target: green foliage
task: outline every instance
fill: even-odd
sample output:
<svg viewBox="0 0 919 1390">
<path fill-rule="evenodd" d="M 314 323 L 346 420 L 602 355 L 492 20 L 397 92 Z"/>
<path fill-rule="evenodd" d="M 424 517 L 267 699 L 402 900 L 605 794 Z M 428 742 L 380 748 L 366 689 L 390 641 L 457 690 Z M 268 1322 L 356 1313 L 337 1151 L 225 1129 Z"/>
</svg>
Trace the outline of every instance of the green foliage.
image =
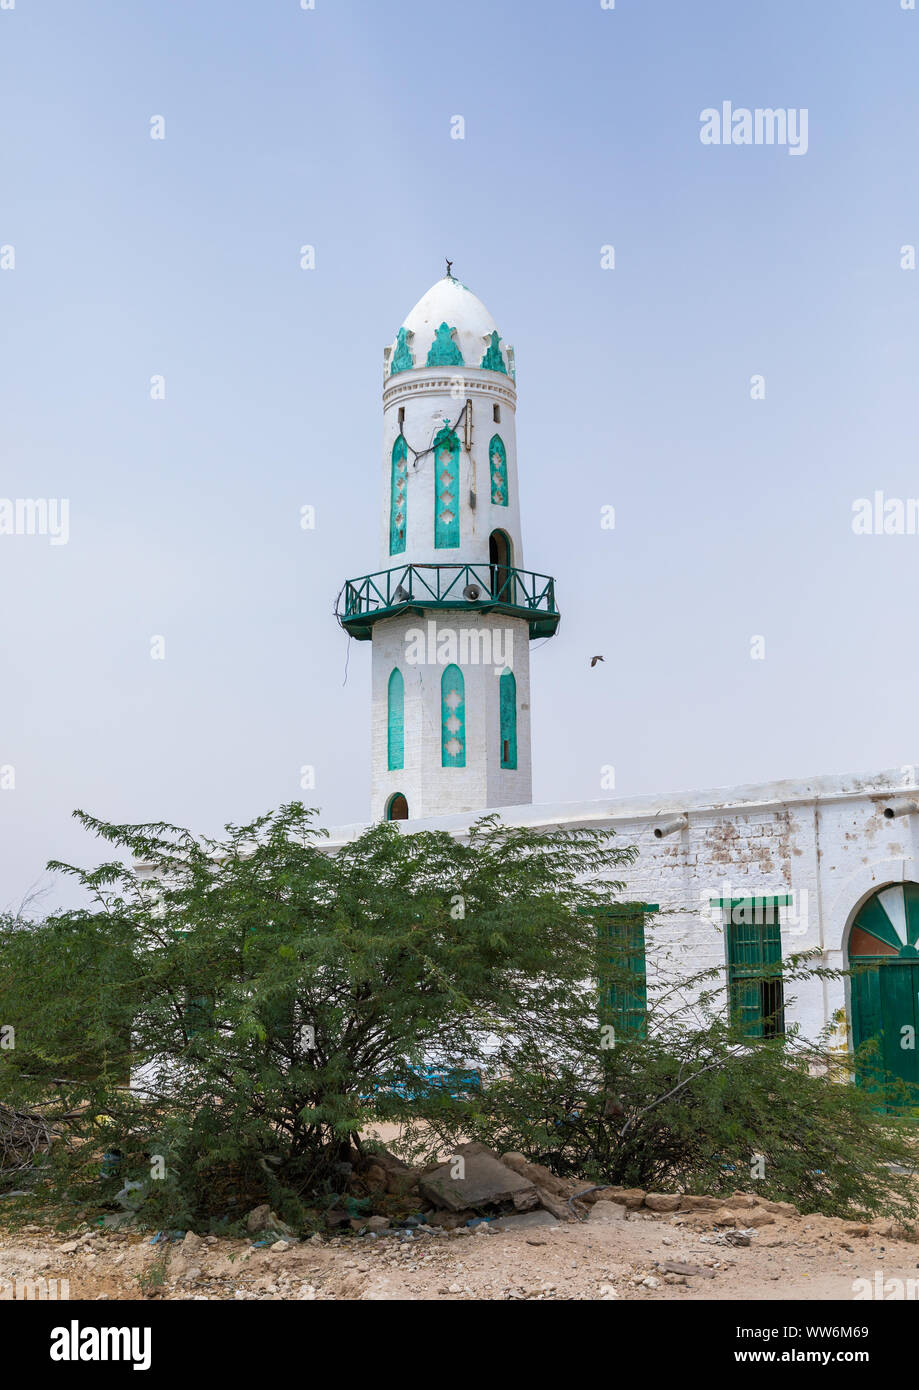
<svg viewBox="0 0 919 1390">
<path fill-rule="evenodd" d="M 646 990 L 604 914 L 621 888 L 613 875 L 636 851 L 612 846 L 607 830 L 508 828 L 494 815 L 479 820 L 465 841 L 443 833 L 403 834 L 395 824 L 376 825 L 331 854 L 307 811 L 296 802 L 212 841 L 166 825 L 113 826 L 79 813 L 80 822 L 123 855 L 88 871 L 59 864 L 87 893 L 87 905 L 34 923 L 0 919 L 0 1023 L 16 1026 L 16 1047 L 0 1053 L 2 1100 L 57 1122 L 63 1139 L 54 1149 L 58 1199 L 65 1204 L 141 1208 L 143 1221 L 162 1227 L 234 1231 L 255 1202 L 268 1201 L 281 1220 L 308 1231 L 342 1195 L 368 1129 L 387 1120 L 403 1127 L 405 1153 L 426 1158 L 470 1137 L 598 1183 L 701 1193 L 748 1189 L 827 1213 L 910 1215 L 915 1209 L 913 1166 L 913 1130 L 874 1112 L 875 1096 L 846 1082 L 847 1060 L 822 1039 L 741 1037 L 728 1024 L 723 969 L 688 974 L 646 930 L 655 969 L 647 982 L 647 1024 L 635 1025 Z M 417 1073 L 420 1066 L 484 1071 L 486 1087 L 457 1094 Z M 805 955 L 782 963 L 785 988 L 833 974 Z M 629 1001 L 629 1027 L 611 1013 L 616 1001 Z"/>
<path fill-rule="evenodd" d="M 4 1094 L 23 1106 L 41 1104 L 67 1120 L 68 1146 L 56 1149 L 62 1182 L 74 1197 L 101 1193 L 111 1201 L 124 1181 L 146 1183 L 143 1215 L 165 1227 L 234 1219 L 255 1200 L 268 1200 L 283 1219 L 304 1222 L 307 1209 L 335 1199 L 360 1133 L 372 1119 L 437 1113 L 444 1097 L 434 1087 L 411 1100 L 392 1087 L 421 1062 L 463 1067 L 486 1056 L 489 1035 L 549 1010 L 574 1010 L 578 983 L 592 973 L 594 928 L 577 908 L 608 901 L 619 885 L 596 881 L 634 853 L 610 848 L 605 832 L 583 829 L 542 832 L 506 827 L 490 816 L 478 822 L 465 844 L 444 833 L 402 835 L 394 824 L 376 825 L 333 855 L 323 848 L 309 811 L 295 803 L 210 841 L 167 825 L 112 826 L 78 812 L 81 823 L 135 862 L 114 860 L 89 871 L 57 864 L 88 892 L 91 904 L 28 927 L 0 926 L 0 1018 L 17 1023 L 17 1047 L 0 1058 Z M 98 1176 L 103 1151 L 120 1155 L 114 1174 Z M 135 1087 L 125 1088 L 125 1040 L 129 1035 Z"/>
<path fill-rule="evenodd" d="M 503 1151 L 517 1150 L 559 1172 L 601 1184 L 695 1193 L 753 1191 L 770 1200 L 792 1200 L 800 1209 L 853 1217 L 884 1215 L 904 1219 L 917 1215 L 915 1132 L 874 1109 L 873 1095 L 851 1084 L 847 1059 L 832 1047 L 829 1034 L 809 1044 L 792 1028 L 783 1040 L 742 1037 L 727 1023 L 722 971 L 710 970 L 672 979 L 662 970 L 649 985 L 648 1028 L 642 1037 L 622 1036 L 606 1048 L 601 1019 L 587 1016 L 567 1038 L 516 1037 L 503 1045 L 495 1062 L 503 1075 L 471 1106 L 458 1106 L 435 1122 L 436 1135 L 421 1146 L 417 1126 L 411 1134 L 420 1157 L 425 1147 L 442 1148 L 462 1134 Z M 785 960 L 785 985 L 829 974 L 804 956 Z"/>
</svg>

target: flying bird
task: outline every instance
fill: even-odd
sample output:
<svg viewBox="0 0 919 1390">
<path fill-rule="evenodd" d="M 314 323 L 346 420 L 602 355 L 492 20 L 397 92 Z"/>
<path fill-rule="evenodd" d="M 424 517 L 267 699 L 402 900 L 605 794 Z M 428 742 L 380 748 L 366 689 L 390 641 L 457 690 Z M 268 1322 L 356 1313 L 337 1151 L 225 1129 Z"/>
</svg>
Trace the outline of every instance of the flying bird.
<svg viewBox="0 0 919 1390">
<path fill-rule="evenodd" d="M 599 662 L 603 662 L 605 658 L 601 655 L 596 655 L 591 658 L 590 663 L 591 669 Z"/>
</svg>

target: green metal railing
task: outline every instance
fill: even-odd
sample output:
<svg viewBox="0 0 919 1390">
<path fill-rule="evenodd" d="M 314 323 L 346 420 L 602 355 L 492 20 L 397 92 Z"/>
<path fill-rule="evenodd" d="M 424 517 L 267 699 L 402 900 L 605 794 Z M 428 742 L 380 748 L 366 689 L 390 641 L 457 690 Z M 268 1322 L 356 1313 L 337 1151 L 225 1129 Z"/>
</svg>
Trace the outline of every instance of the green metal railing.
<svg viewBox="0 0 919 1390">
<path fill-rule="evenodd" d="M 336 603 L 335 613 L 340 623 L 351 635 L 360 640 L 371 639 L 373 623 L 398 612 L 445 608 L 490 612 L 528 619 L 531 637 L 551 636 L 558 626 L 559 615 L 555 602 L 554 578 L 505 566 L 483 564 L 411 564 L 346 581 Z"/>
</svg>

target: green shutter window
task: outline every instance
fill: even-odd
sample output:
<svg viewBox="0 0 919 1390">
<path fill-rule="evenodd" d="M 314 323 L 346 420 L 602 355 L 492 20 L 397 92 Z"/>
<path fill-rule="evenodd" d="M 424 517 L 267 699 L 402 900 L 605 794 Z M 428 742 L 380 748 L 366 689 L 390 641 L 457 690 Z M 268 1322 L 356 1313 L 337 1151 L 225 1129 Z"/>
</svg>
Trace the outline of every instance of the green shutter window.
<svg viewBox="0 0 919 1390">
<path fill-rule="evenodd" d="M 730 1023 L 745 1037 L 779 1037 L 785 1034 L 781 933 L 778 908 L 789 901 L 788 895 L 713 900 L 713 905 L 722 906 L 725 926 Z"/>
<path fill-rule="evenodd" d="M 450 664 L 444 671 L 441 684 L 442 704 L 442 766 L 458 768 L 466 766 L 465 702 L 464 680 L 460 667 Z"/>
<path fill-rule="evenodd" d="M 394 444 L 392 455 L 390 537 L 390 554 L 403 553 L 406 548 L 407 501 L 407 443 L 401 434 Z"/>
<path fill-rule="evenodd" d="M 599 1016 L 601 1025 L 611 1024 L 618 1039 L 641 1039 L 647 1034 L 647 997 L 645 923 L 646 917 L 659 910 L 657 904 L 627 903 L 616 905 L 606 910 L 578 909 L 596 918 L 599 950 L 598 975 L 600 994 Z"/>
<path fill-rule="evenodd" d="M 517 710 L 516 681 L 512 672 L 505 668 L 499 681 L 500 732 L 500 766 L 504 769 L 517 769 Z"/>
<path fill-rule="evenodd" d="M 640 1038 L 645 1035 L 647 1007 L 644 913 L 640 911 L 629 915 L 614 913 L 607 918 L 603 933 L 608 965 L 613 967 L 615 974 L 608 973 L 605 978 L 601 975 L 601 984 L 604 988 L 603 1008 L 621 1038 Z"/>
<path fill-rule="evenodd" d="M 506 448 L 500 436 L 496 433 L 490 441 L 489 450 L 491 489 L 491 501 L 493 505 L 508 506 L 508 481 Z"/>
<path fill-rule="evenodd" d="M 460 544 L 459 480 L 459 438 L 449 426 L 445 425 L 434 440 L 435 548 L 457 548 Z"/>
<path fill-rule="evenodd" d="M 215 1023 L 215 1001 L 213 996 L 205 994 L 195 994 L 191 988 L 186 988 L 184 999 L 184 1023 L 186 1035 L 190 1041 L 213 1030 Z"/>
<path fill-rule="evenodd" d="M 387 729 L 388 770 L 399 770 L 404 768 L 404 679 L 399 668 L 394 668 L 388 682 Z"/>
</svg>

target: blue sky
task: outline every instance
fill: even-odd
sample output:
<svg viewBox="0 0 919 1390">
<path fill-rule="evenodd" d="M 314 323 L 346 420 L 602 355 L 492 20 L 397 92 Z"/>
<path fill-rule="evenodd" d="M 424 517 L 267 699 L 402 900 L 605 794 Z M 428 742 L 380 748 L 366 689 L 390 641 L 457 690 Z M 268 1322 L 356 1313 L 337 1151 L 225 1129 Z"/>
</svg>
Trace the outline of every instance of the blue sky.
<svg viewBox="0 0 919 1390">
<path fill-rule="evenodd" d="M 520 481 L 527 566 L 556 576 L 563 629 L 533 655 L 534 801 L 601 797 L 601 768 L 613 764 L 622 795 L 919 762 L 916 716 L 919 656 L 912 641 L 919 535 L 854 536 L 850 520 L 856 497 L 916 497 L 917 273 L 900 269 L 900 246 L 918 243 L 919 16 L 892 0 L 655 0 L 428 3 L 241 1 L 18 0 L 0 15 L 0 245 L 15 246 L 15 270 L 0 272 L 0 497 L 69 498 L 70 542 L 0 535 L 0 766 L 15 767 L 15 789 L 0 791 L 0 905 L 19 901 L 50 858 L 96 856 L 69 814 L 76 805 L 116 821 L 164 818 L 208 832 L 300 795 L 300 767 L 316 767 L 315 801 L 329 825 L 366 816 L 369 778 L 369 647 L 348 642 L 330 614 L 342 580 L 378 567 L 381 349 L 451 255 L 460 278 L 486 302 L 517 354 Z M 809 150 L 701 145 L 700 111 L 723 103 L 809 110 Z M 301 245 L 316 246 L 316 270 L 299 269 Z M 166 400 L 150 401 L 152 375 L 166 377 Z M 316 530 L 299 528 L 302 505 L 316 507 Z M 750 400 L 752 375 L 765 376 L 766 399 Z M 149 139 L 152 116 L 165 117 L 166 139 Z M 615 531 L 600 528 L 602 506 L 616 507 Z M 602 246 L 615 246 L 616 270 L 601 270 Z M 455 114 L 466 119 L 466 140 L 449 138 Z M 166 659 L 151 660 L 152 636 L 165 637 Z M 767 657 L 751 660 L 751 638 L 762 635 Z"/>
</svg>

